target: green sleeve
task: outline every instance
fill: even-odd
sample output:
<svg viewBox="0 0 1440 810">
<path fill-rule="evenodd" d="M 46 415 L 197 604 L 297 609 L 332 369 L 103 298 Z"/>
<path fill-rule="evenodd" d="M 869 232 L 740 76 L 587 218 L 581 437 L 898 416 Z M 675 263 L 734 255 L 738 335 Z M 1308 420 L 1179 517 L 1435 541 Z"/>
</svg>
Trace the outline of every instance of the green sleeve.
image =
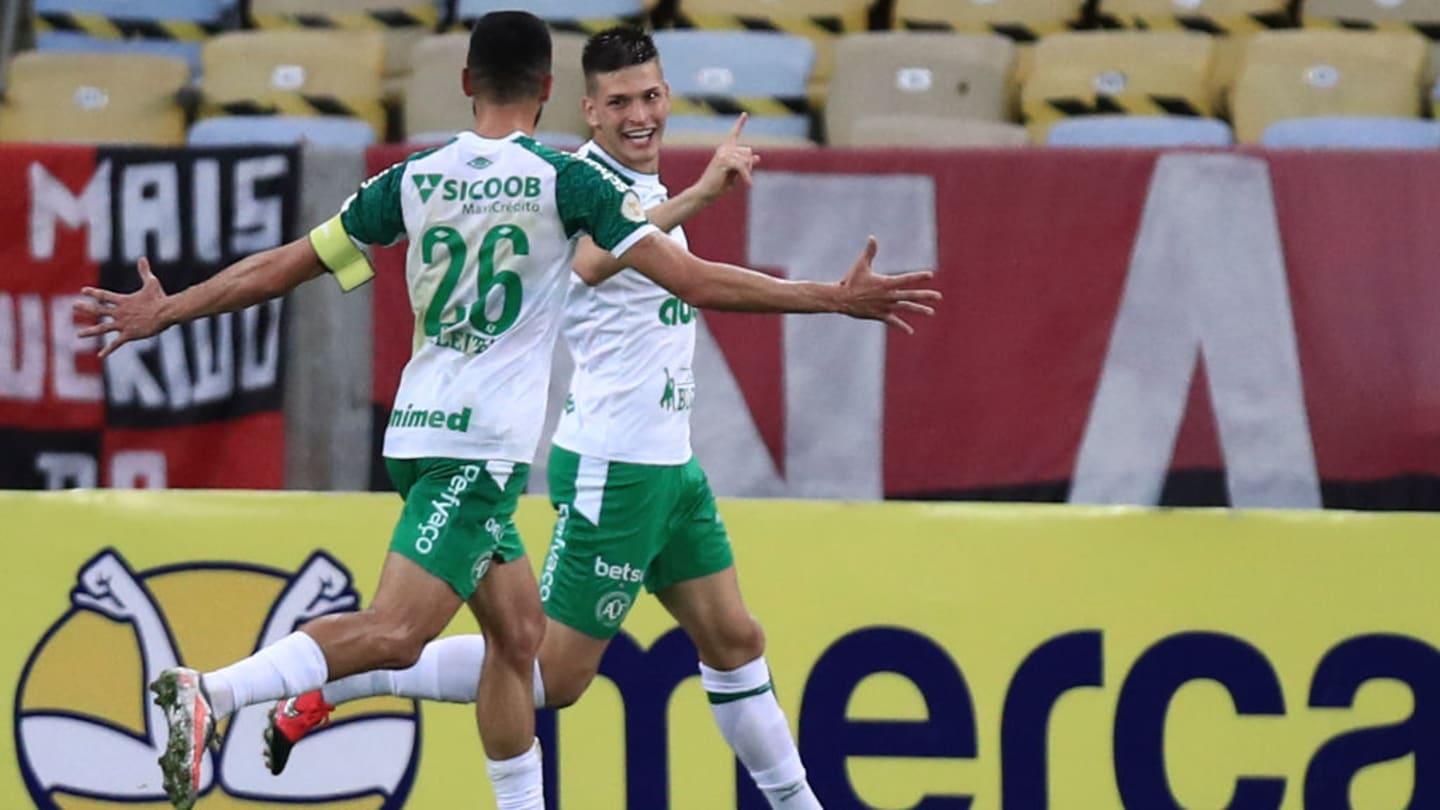
<svg viewBox="0 0 1440 810">
<path fill-rule="evenodd" d="M 569 161 L 558 171 L 556 182 L 557 206 L 568 235 L 583 232 L 591 236 L 597 245 L 617 256 L 656 228 L 649 223 L 638 195 L 615 175 L 592 161 L 581 158 Z"/>
<path fill-rule="evenodd" d="M 344 230 L 353 239 L 363 244 L 387 246 L 401 240 L 406 234 L 401 197 L 402 186 L 408 159 L 390 167 L 365 181 L 343 207 L 340 216 Z"/>
</svg>

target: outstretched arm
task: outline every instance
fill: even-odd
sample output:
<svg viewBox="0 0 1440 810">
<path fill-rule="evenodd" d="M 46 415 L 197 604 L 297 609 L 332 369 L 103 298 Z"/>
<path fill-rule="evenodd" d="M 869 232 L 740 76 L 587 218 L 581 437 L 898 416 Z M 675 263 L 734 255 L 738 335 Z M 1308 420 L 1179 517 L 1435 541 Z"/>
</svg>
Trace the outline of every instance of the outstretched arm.
<svg viewBox="0 0 1440 810">
<path fill-rule="evenodd" d="M 924 302 L 939 301 L 942 293 L 928 289 L 918 289 L 914 286 L 934 277 L 931 271 L 891 275 L 876 275 L 871 266 L 879 245 L 873 236 L 868 239 L 866 249 L 840 282 L 832 284 L 783 280 L 744 268 L 698 258 L 664 235 L 652 234 L 631 247 L 621 258 L 626 266 L 631 266 L 692 306 L 708 309 L 755 312 L 812 313 L 839 313 L 861 319 L 881 320 L 910 334 L 914 330 L 901 316 L 906 313 L 933 316 L 934 310 Z"/>
<path fill-rule="evenodd" d="M 154 335 L 172 325 L 215 314 L 240 310 L 281 295 L 324 272 L 325 268 L 309 238 L 303 237 L 290 243 L 251 255 L 230 265 L 208 280 L 173 295 L 167 295 L 151 270 L 147 258 L 141 258 L 137 263 L 142 285 L 135 293 L 123 294 L 104 289 L 86 287 L 80 291 L 87 299 L 75 303 L 75 311 L 102 319 L 99 323 L 83 328 L 79 333 L 82 337 L 99 336 L 113 333 L 117 336 L 100 350 L 100 357 L 107 356 L 126 343 Z"/>
</svg>

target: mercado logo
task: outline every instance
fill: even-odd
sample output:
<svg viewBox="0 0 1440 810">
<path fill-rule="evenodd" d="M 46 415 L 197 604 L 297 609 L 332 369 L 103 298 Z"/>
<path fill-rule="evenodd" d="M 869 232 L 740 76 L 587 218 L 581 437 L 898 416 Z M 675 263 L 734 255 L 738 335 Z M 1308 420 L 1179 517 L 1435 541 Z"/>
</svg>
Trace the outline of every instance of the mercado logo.
<svg viewBox="0 0 1440 810">
<path fill-rule="evenodd" d="M 299 625 L 320 615 L 355 609 L 359 602 L 348 571 L 329 555 L 317 551 L 295 572 L 230 563 L 186 562 L 136 572 L 118 552 L 105 549 L 80 567 L 70 594 L 71 606 L 36 643 L 20 679 L 14 701 L 16 755 L 29 795 L 42 810 L 166 804 L 156 759 L 163 750 L 166 726 L 161 712 L 152 704 L 147 686 L 161 670 L 181 664 L 205 670 L 236 660 L 291 633 Z M 262 738 L 270 705 L 250 706 L 221 725 L 218 750 L 207 752 L 203 765 L 200 807 L 260 807 L 283 803 L 354 810 L 393 810 L 403 805 L 413 783 L 419 756 L 420 720 L 415 702 L 380 697 L 338 711 L 333 722 L 296 747 L 287 771 L 272 777 L 262 759 Z"/>
</svg>

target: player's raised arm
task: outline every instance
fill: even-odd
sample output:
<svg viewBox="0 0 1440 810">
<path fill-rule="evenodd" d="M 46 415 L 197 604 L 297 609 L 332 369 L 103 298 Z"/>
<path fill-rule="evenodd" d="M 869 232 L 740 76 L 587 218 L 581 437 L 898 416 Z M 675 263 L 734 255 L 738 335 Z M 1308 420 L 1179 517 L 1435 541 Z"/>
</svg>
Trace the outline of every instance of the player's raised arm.
<svg viewBox="0 0 1440 810">
<path fill-rule="evenodd" d="M 692 185 L 671 199 L 646 210 L 646 215 L 657 228 L 667 232 L 686 223 L 695 215 L 722 197 L 739 183 L 750 186 L 753 170 L 761 159 L 751 148 L 740 144 L 740 138 L 749 114 L 742 113 L 726 137 L 718 147 L 700 178 Z M 584 239 L 578 248 L 574 264 L 577 275 L 590 286 L 598 284 L 622 270 L 626 265 L 589 241 Z"/>
<path fill-rule="evenodd" d="M 646 237 L 622 255 L 622 260 L 688 303 L 699 308 L 735 311 L 791 313 L 838 313 L 861 319 L 879 320 L 908 333 L 914 332 L 904 315 L 934 315 L 934 309 L 926 303 L 940 301 L 941 292 L 917 287 L 934 276 L 929 271 L 890 275 L 874 274 L 872 264 L 879 245 L 872 235 L 857 261 L 838 283 L 828 284 L 778 279 L 746 268 L 700 259 L 669 239 Z"/>
<path fill-rule="evenodd" d="M 75 304 L 75 311 L 102 319 L 98 323 L 82 328 L 79 333 L 82 337 L 114 334 L 115 338 L 101 348 L 99 355 L 104 358 L 126 343 L 152 336 L 174 324 L 210 315 L 239 310 L 284 294 L 300 284 L 321 274 L 325 268 L 310 241 L 302 238 L 281 246 L 257 253 L 233 263 L 208 280 L 173 295 L 166 294 L 144 257 L 138 261 L 141 289 L 126 295 L 105 289 L 86 287 L 80 291 L 85 298 Z"/>
</svg>

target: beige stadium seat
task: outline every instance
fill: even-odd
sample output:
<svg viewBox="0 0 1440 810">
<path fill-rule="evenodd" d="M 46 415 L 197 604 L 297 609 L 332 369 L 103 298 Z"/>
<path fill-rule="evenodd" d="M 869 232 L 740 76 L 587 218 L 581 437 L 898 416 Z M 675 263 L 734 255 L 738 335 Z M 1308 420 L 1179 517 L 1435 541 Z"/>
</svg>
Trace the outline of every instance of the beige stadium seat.
<svg viewBox="0 0 1440 810">
<path fill-rule="evenodd" d="M 436 30 L 440 22 L 440 11 L 434 0 L 250 0 L 250 22 L 253 27 L 264 30 L 333 29 L 382 31 L 385 37 L 386 62 L 384 72 L 390 79 L 409 72 L 411 50 L 420 38 Z"/>
<path fill-rule="evenodd" d="M 921 31 L 955 31 L 969 33 L 995 33 L 1008 37 L 1020 45 L 1013 79 L 1017 87 L 1028 77 L 1033 65 L 1033 45 L 1043 36 L 1075 29 L 1083 23 L 1085 0 L 894 0 L 892 28 L 898 30 Z"/>
<path fill-rule="evenodd" d="M 1016 58 L 1016 46 L 1007 38 L 993 34 L 963 34 L 936 32 L 880 32 L 842 37 L 837 46 L 838 65 L 825 117 L 827 140 L 831 146 L 851 146 L 854 122 L 866 117 L 885 115 L 920 115 L 941 118 L 969 118 L 1001 121 L 1011 117 L 1010 79 Z"/>
<path fill-rule="evenodd" d="M 1214 110 L 1209 82 L 1214 48 L 1212 36 L 1183 32 L 1092 31 L 1054 35 L 1043 40 L 1037 48 L 1034 70 L 1022 90 L 1022 111 L 1035 143 L 1044 144 L 1050 125 L 1068 116 L 1102 114 L 1210 116 Z"/>
<path fill-rule="evenodd" d="M 1246 50 L 1244 65 L 1232 92 L 1230 107 L 1238 142 L 1259 143 L 1268 124 L 1290 118 L 1337 116 L 1417 117 L 1421 111 L 1422 90 L 1428 56 L 1425 40 L 1415 33 L 1301 30 L 1258 34 L 1252 38 Z"/>
<path fill-rule="evenodd" d="M 718 30 L 770 30 L 800 35 L 808 38 L 815 44 L 816 60 L 810 83 L 812 100 L 818 105 L 823 104 L 835 65 L 834 42 L 837 36 L 868 30 L 870 0 L 706 0 L 684 0 L 679 4 L 674 21 L 676 27 Z"/>
<path fill-rule="evenodd" d="M 1430 59 L 1426 78 L 1433 81 L 1440 72 L 1440 0 L 1307 0 L 1302 7 L 1303 25 L 1308 28 L 1339 28 L 1349 30 L 1416 31 L 1429 40 Z"/>
<path fill-rule="evenodd" d="M 185 113 L 177 102 L 177 93 L 189 83 L 190 71 L 185 60 L 154 55 L 46 52 L 25 52 L 10 60 L 6 94 L 0 106 L 0 141 L 108 143 L 118 142 L 160 145 L 181 145 L 185 139 Z"/>
<path fill-rule="evenodd" d="M 452 33 L 427 37 L 418 43 L 413 54 L 413 70 L 407 81 L 403 117 L 406 138 L 412 140 L 433 140 L 473 126 L 473 116 L 469 99 L 463 93 L 460 75 L 467 57 L 469 34 Z M 580 58 L 587 38 L 583 35 L 555 32 L 552 36 L 555 83 L 538 128 L 539 133 L 558 133 L 587 138 L 589 130 L 579 103 L 585 91 Z"/>
<path fill-rule="evenodd" d="M 386 131 L 386 117 L 383 104 L 382 69 L 384 62 L 384 39 L 377 31 L 305 31 L 235 32 L 209 39 L 202 52 L 202 115 L 328 115 L 358 118 L 370 124 L 382 140 Z"/>
<path fill-rule="evenodd" d="M 1029 134 L 1024 126 L 1007 122 L 909 115 L 893 116 L 887 115 L 859 118 L 852 126 L 849 146 L 859 147 L 931 148 L 1004 147 L 1026 146 L 1030 144 Z"/>
</svg>

